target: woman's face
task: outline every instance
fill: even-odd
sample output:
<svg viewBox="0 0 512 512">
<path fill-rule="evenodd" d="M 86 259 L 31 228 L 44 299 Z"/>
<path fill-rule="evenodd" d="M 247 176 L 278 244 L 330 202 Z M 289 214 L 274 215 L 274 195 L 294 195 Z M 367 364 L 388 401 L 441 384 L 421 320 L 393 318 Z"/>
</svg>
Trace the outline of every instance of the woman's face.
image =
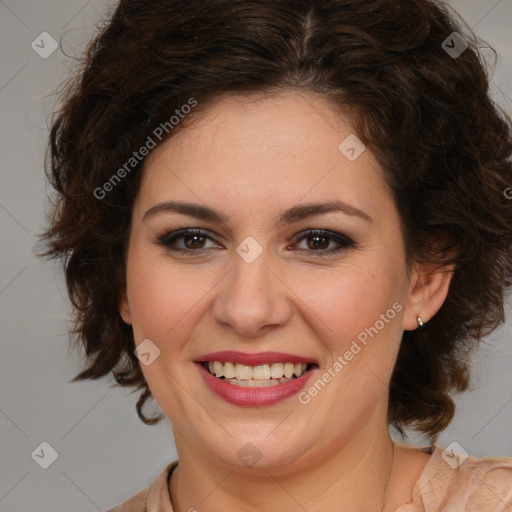
<svg viewBox="0 0 512 512">
<path fill-rule="evenodd" d="M 136 345 L 142 344 L 142 371 L 155 398 L 172 423 L 177 445 L 221 463 L 242 466 L 258 461 L 258 467 L 308 465 L 353 441 L 366 442 L 387 427 L 388 386 L 404 329 L 414 329 L 414 313 L 406 303 L 411 289 L 397 209 L 382 179 L 382 172 L 368 148 L 361 153 L 351 138 L 338 148 L 353 130 L 324 99 L 315 95 L 290 91 L 262 99 L 235 96 L 215 102 L 195 123 L 177 133 L 149 155 L 133 214 L 127 261 L 127 296 L 120 307 L 124 321 L 132 324 Z M 178 213 L 169 202 L 195 204 L 198 212 L 208 209 L 225 218 L 223 223 L 210 216 Z M 219 360 L 215 369 L 243 382 L 212 377 L 201 362 Z M 342 207 L 323 213 L 303 207 L 336 202 Z M 201 232 L 172 240 L 172 233 L 187 228 Z M 306 364 L 308 370 L 301 378 L 287 379 L 291 370 L 300 374 Z"/>
</svg>

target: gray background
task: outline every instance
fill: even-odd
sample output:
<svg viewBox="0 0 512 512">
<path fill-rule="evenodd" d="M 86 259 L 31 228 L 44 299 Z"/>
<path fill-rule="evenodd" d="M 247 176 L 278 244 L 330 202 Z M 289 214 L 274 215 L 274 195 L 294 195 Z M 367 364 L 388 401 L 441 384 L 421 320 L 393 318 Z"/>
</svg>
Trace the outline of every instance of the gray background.
<svg viewBox="0 0 512 512">
<path fill-rule="evenodd" d="M 100 19 L 115 4 L 96 0 L 0 0 L 0 144 L 1 156 L 0 225 L 2 237 L 0 275 L 1 328 L 0 357 L 0 510 L 4 512 L 86 512 L 108 509 L 148 486 L 162 469 L 177 457 L 168 420 L 154 427 L 145 426 L 138 418 L 134 408 L 138 394 L 112 387 L 109 378 L 95 382 L 67 383 L 81 368 L 79 353 L 69 347 L 67 331 L 70 325 L 70 311 L 64 281 L 58 264 L 40 261 L 34 257 L 35 233 L 40 232 L 46 198 L 43 170 L 43 157 L 48 133 L 47 118 L 53 107 L 52 91 L 68 74 L 73 55 L 78 55 Z M 437 443 L 446 446 L 455 440 L 474 456 L 512 456 L 512 372 L 511 311 L 509 298 L 507 306 L 507 323 L 490 337 L 475 358 L 472 390 L 457 398 L 458 410 L 455 420 Z M 512 16 L 512 0 L 453 0 L 452 4 L 483 39 L 498 51 L 499 61 L 491 83 L 494 97 L 510 114 L 512 110 L 512 34 L 510 27 Z M 42 59 L 30 46 L 42 32 L 49 32 L 61 45 L 48 59 Z M 30 455 L 44 440 L 58 451 L 58 459 L 47 469 L 41 469 Z"/>
</svg>

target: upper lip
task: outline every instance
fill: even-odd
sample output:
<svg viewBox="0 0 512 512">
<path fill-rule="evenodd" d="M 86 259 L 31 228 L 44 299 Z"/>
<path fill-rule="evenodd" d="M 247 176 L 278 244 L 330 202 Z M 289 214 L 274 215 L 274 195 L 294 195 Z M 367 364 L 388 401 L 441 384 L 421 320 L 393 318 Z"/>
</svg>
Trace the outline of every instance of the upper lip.
<svg viewBox="0 0 512 512">
<path fill-rule="evenodd" d="M 264 364 L 283 363 L 304 363 L 317 364 L 314 360 L 305 357 L 287 353 L 275 352 L 267 352 L 249 353 L 234 351 L 220 351 L 218 352 L 208 353 L 196 359 L 196 362 L 214 361 L 225 362 L 230 362 L 236 364 L 242 364 L 250 366 L 255 366 Z"/>
</svg>

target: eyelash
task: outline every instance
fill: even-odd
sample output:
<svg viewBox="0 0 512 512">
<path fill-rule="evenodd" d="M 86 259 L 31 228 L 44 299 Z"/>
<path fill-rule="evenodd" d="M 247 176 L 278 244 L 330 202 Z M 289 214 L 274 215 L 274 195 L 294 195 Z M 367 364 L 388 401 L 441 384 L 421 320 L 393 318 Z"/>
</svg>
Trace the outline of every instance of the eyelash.
<svg viewBox="0 0 512 512">
<path fill-rule="evenodd" d="M 338 233 L 325 230 L 308 230 L 300 233 L 295 237 L 294 244 L 298 243 L 312 236 L 325 237 L 330 239 L 341 246 L 341 247 L 327 251 L 299 250 L 302 253 L 306 253 L 315 257 L 322 257 L 338 253 L 348 248 L 354 247 L 354 242 L 347 237 Z M 164 247 L 169 250 L 192 256 L 192 253 L 201 254 L 209 249 L 179 249 L 170 247 L 174 242 L 187 236 L 199 236 L 215 242 L 215 240 L 205 231 L 198 229 L 187 228 L 171 232 L 166 233 L 158 237 L 156 244 Z"/>
</svg>

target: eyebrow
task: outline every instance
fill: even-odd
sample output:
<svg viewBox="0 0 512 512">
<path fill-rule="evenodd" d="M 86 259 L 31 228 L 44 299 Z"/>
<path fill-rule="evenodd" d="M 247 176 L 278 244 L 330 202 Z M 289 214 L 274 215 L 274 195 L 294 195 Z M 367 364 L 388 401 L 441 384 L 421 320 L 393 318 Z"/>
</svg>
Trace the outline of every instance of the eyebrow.
<svg viewBox="0 0 512 512">
<path fill-rule="evenodd" d="M 341 212 L 347 215 L 361 218 L 373 224 L 373 219 L 365 212 L 340 200 L 333 200 L 321 203 L 311 203 L 296 205 L 283 212 L 274 220 L 277 225 L 290 224 L 296 222 L 315 216 L 332 212 Z M 168 201 L 157 204 L 146 211 L 143 217 L 143 221 L 159 213 L 173 212 L 195 217 L 209 222 L 228 224 L 230 219 L 224 214 L 212 208 L 198 204 L 175 201 Z"/>
</svg>

